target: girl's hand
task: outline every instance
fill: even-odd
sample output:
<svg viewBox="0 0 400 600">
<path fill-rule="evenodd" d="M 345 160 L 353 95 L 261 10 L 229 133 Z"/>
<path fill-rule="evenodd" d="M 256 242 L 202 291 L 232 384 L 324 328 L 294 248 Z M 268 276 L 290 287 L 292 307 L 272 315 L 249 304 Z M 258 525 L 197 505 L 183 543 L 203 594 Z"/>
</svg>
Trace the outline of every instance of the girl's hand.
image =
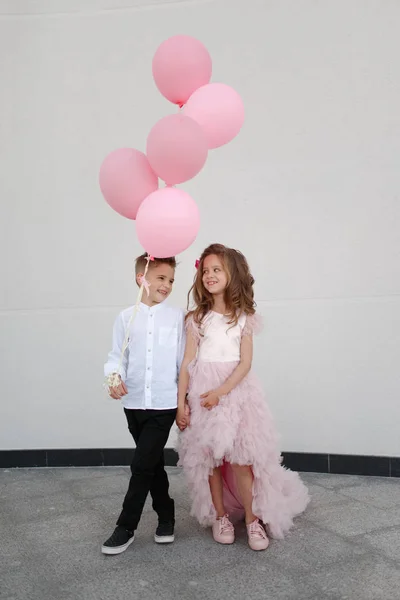
<svg viewBox="0 0 400 600">
<path fill-rule="evenodd" d="M 189 426 L 190 424 L 190 408 L 188 403 L 186 402 L 185 401 L 184 409 L 184 413 L 186 420 L 186 425 Z"/>
<path fill-rule="evenodd" d="M 213 408 L 219 404 L 219 397 L 217 393 L 217 391 L 210 391 L 200 396 L 203 400 L 201 403 L 201 405 L 209 410 L 213 409 Z"/>
<path fill-rule="evenodd" d="M 119 385 L 112 387 L 109 388 L 109 393 L 110 397 L 111 397 L 118 400 L 120 399 L 128 393 L 128 391 L 124 382 L 119 378 L 120 382 Z"/>
</svg>

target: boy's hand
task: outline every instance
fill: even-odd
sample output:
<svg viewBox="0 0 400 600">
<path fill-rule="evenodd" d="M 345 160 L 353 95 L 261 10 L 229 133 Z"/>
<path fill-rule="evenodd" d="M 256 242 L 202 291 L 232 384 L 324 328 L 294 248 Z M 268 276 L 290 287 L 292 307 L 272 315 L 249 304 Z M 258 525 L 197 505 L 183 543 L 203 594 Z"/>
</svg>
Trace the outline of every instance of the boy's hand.
<svg viewBox="0 0 400 600">
<path fill-rule="evenodd" d="M 180 431 L 183 431 L 186 427 L 186 419 L 182 411 L 178 410 L 177 412 L 176 419 L 176 423 Z"/>
<path fill-rule="evenodd" d="M 178 409 L 176 419 L 176 423 L 179 429 L 182 431 L 190 424 L 190 411 L 189 407 L 186 403 L 182 411 Z"/>
<path fill-rule="evenodd" d="M 119 381 L 120 383 L 116 386 L 110 387 L 109 389 L 109 393 L 110 397 L 111 397 L 118 400 L 120 399 L 128 393 L 125 383 L 121 380 L 120 376 L 118 376 Z"/>
<path fill-rule="evenodd" d="M 200 396 L 203 400 L 201 403 L 202 406 L 207 409 L 210 410 L 212 409 L 219 404 L 219 396 L 218 396 L 216 391 L 210 391 Z"/>
</svg>

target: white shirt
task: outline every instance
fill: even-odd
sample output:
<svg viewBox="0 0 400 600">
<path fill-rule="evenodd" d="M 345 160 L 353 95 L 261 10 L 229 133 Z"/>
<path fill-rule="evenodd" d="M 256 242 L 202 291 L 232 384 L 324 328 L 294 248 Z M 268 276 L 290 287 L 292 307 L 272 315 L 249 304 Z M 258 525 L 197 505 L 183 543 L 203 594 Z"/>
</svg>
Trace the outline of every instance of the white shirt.
<svg viewBox="0 0 400 600">
<path fill-rule="evenodd" d="M 120 313 L 115 322 L 113 332 L 113 346 L 104 368 L 104 372 L 106 377 L 112 373 L 119 373 L 128 390 L 128 394 L 122 398 L 122 405 L 128 409 L 152 409 L 161 410 L 177 408 L 177 392 L 178 376 L 184 353 L 185 343 L 184 311 L 167 305 L 163 303 L 150 307 L 141 303 L 138 311 L 129 332 L 129 343 L 124 355 L 121 368 L 119 367 L 121 351 L 127 326 L 133 310 L 133 306 Z"/>
</svg>

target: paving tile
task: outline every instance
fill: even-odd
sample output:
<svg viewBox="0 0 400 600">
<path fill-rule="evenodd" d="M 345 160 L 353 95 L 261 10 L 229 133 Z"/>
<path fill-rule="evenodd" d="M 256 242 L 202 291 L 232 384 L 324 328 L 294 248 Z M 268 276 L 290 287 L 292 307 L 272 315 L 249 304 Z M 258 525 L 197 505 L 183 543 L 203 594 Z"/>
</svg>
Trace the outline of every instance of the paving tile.
<svg viewBox="0 0 400 600">
<path fill-rule="evenodd" d="M 301 474 L 311 491 L 312 501 L 305 514 L 295 520 L 295 526 L 283 541 L 272 540 L 267 552 L 255 553 L 249 549 L 243 524 L 236 528 L 237 539 L 233 546 L 223 547 L 213 541 L 210 530 L 200 527 L 190 515 L 190 500 L 183 474 L 179 468 L 168 468 L 172 494 L 177 506 L 176 540 L 173 545 L 157 546 L 153 539 L 157 518 L 148 499 L 134 542 L 123 555 L 105 558 L 100 552 L 101 544 L 112 531 L 128 484 L 130 472 L 128 467 L 91 467 L 84 468 L 0 470 L 0 526 L 2 533 L 2 559 L 0 563 L 0 600 L 94 600 L 113 599 L 168 600 L 179 598 L 186 600 L 241 600 L 246 597 L 256 600 L 390 600 L 397 597 L 400 581 L 400 481 L 339 475 Z"/>
</svg>

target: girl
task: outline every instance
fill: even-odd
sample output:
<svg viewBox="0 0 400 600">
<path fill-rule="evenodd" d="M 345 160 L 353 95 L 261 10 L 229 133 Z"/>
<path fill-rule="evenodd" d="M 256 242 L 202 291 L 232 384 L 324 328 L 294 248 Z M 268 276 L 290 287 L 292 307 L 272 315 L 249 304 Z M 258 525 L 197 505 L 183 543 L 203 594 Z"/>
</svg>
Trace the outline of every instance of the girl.
<svg viewBox="0 0 400 600">
<path fill-rule="evenodd" d="M 265 550 L 269 543 L 264 522 L 271 537 L 280 538 L 291 527 L 293 517 L 303 512 L 309 502 L 308 491 L 297 474 L 282 467 L 271 415 L 264 401 L 260 387 L 250 373 L 253 350 L 253 335 L 260 327 L 260 318 L 255 313 L 253 286 L 254 281 L 245 258 L 240 252 L 215 243 L 204 251 L 197 265 L 198 269 L 192 290 L 195 308 L 187 317 L 187 341 L 179 382 L 177 423 L 182 432 L 179 441 L 180 464 L 183 468 L 188 481 L 192 498 L 192 513 L 203 526 L 212 525 L 214 541 L 224 544 L 234 543 L 234 529 L 232 521 L 245 517 L 249 545 L 254 550 Z"/>
</svg>

